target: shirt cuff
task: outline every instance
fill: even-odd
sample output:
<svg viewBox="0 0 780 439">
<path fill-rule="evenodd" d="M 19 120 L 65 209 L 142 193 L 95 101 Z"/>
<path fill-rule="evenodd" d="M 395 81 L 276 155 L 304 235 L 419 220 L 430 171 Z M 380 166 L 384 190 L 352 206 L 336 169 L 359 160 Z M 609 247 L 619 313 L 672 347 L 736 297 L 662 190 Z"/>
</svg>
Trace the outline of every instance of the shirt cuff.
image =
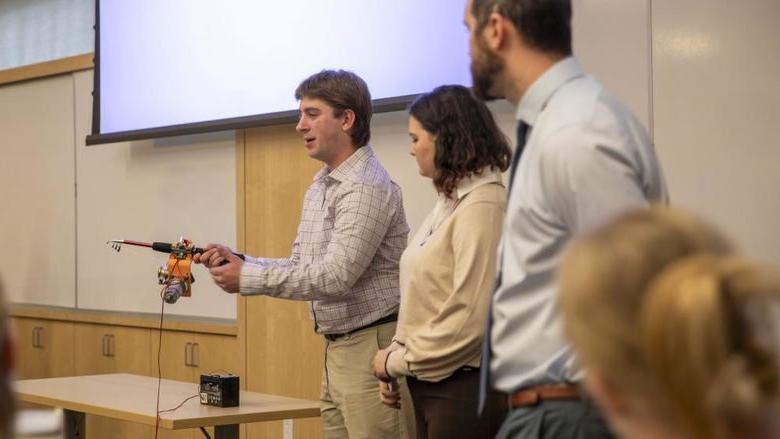
<svg viewBox="0 0 780 439">
<path fill-rule="evenodd" d="M 264 269 L 261 265 L 248 262 L 243 262 L 239 278 L 239 294 L 244 295 L 255 295 L 262 294 L 264 285 L 263 279 Z"/>
<path fill-rule="evenodd" d="M 249 255 L 244 255 L 244 261 L 245 263 L 254 264 L 261 264 L 260 259 Z"/>
<path fill-rule="evenodd" d="M 397 378 L 401 376 L 411 376 L 412 374 L 409 368 L 408 363 L 404 358 L 407 348 L 403 347 L 389 353 L 386 364 L 387 373 L 393 378 Z"/>
</svg>

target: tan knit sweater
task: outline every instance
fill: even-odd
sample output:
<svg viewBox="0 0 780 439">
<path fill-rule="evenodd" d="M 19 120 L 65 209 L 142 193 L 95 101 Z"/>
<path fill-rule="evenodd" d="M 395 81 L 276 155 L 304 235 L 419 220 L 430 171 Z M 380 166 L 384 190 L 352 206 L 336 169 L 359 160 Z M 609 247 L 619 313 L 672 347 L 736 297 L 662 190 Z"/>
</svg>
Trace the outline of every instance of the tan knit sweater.
<svg viewBox="0 0 780 439">
<path fill-rule="evenodd" d="M 455 200 L 447 200 L 443 195 L 417 232 L 402 256 L 400 263 L 401 300 L 397 330 L 387 363 L 390 376 L 410 375 L 422 380 L 434 382 L 444 379 L 463 366 L 479 367 L 481 345 L 489 303 L 496 276 L 497 247 L 501 233 L 506 193 L 500 174 L 488 171 L 483 175 L 465 179 L 457 187 Z"/>
</svg>

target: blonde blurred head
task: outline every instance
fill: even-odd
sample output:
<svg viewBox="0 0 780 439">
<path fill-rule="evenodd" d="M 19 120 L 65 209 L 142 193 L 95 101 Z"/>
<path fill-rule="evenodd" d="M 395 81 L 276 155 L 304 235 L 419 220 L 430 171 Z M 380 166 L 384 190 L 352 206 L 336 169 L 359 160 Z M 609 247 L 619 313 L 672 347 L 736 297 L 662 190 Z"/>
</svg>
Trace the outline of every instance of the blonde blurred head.
<svg viewBox="0 0 780 439">
<path fill-rule="evenodd" d="M 777 328 L 770 341 L 755 339 L 755 334 L 763 333 L 770 318 L 765 315 L 747 317 L 754 300 L 735 301 L 733 297 L 760 297 L 778 305 L 776 290 L 780 291 L 766 270 L 734 257 L 732 246 L 726 238 L 709 224 L 682 212 L 661 207 L 627 213 L 574 241 L 564 257 L 560 273 L 562 310 L 568 335 L 587 372 L 586 384 L 618 433 L 626 437 L 733 437 L 736 431 L 750 436 L 754 427 L 768 432 L 756 410 L 757 401 L 769 404 L 777 399 L 777 383 L 766 377 L 777 379 Z M 740 294 L 730 295 L 722 291 L 731 284 L 743 286 Z"/>
<path fill-rule="evenodd" d="M 780 279 L 771 270 L 739 257 L 719 257 L 704 255 L 686 258 L 665 269 L 648 288 L 639 319 L 639 333 L 647 366 L 654 374 L 658 395 L 664 397 L 664 405 L 681 416 L 677 423 L 697 437 L 776 437 L 778 432 L 771 424 L 778 413 L 780 381 Z"/>
</svg>

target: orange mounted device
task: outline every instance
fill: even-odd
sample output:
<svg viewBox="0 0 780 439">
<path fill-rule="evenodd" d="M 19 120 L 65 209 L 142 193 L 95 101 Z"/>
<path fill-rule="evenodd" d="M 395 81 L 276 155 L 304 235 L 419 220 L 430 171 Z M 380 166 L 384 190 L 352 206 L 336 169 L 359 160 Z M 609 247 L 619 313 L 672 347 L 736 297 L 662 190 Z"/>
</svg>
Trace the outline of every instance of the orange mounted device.
<svg viewBox="0 0 780 439">
<path fill-rule="evenodd" d="M 195 280 L 191 271 L 193 258 L 195 254 L 204 252 L 203 248 L 195 247 L 190 240 L 180 238 L 178 242 L 171 243 L 155 242 L 151 243 L 129 240 L 121 240 L 115 239 L 107 242 L 118 252 L 123 244 L 152 248 L 153 250 L 169 254 L 167 263 L 158 269 L 158 283 L 164 286 L 161 294 L 166 303 L 174 304 L 181 296 L 191 297 L 191 286 Z M 244 259 L 244 254 L 234 253 L 239 258 Z"/>
</svg>

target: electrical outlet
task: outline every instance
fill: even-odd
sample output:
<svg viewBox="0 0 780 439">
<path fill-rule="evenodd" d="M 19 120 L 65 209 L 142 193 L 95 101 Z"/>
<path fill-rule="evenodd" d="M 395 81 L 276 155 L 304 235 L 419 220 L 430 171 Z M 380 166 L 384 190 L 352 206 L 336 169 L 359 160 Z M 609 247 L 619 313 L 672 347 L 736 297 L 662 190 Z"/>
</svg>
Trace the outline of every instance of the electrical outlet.
<svg viewBox="0 0 780 439">
<path fill-rule="evenodd" d="M 291 419 L 287 419 L 283 420 L 283 439 L 293 439 L 293 420 Z"/>
</svg>

